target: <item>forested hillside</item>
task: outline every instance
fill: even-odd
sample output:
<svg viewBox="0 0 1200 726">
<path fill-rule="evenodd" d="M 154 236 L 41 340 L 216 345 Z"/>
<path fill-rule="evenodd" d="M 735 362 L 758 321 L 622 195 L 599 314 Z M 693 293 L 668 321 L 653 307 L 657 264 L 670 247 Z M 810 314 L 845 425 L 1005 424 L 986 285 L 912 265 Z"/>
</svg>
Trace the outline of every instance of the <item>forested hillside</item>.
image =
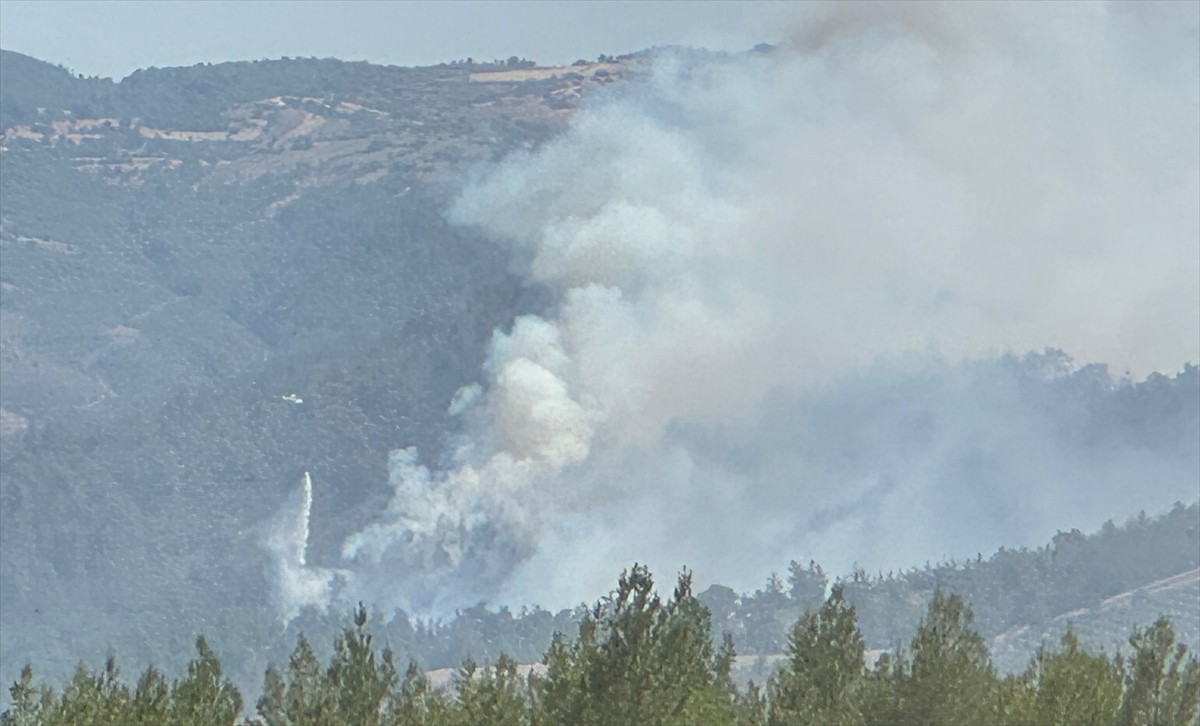
<svg viewBox="0 0 1200 726">
<path fill-rule="evenodd" d="M 1200 568 L 1200 504 L 1192 503 L 1156 517 L 1139 516 L 1119 525 L 1110 523 L 1097 533 L 1066 532 L 1037 549 L 1007 549 L 964 563 L 940 563 L 882 575 L 828 573 L 816 563 L 792 562 L 784 576 L 772 575 L 763 588 L 743 594 L 716 583 L 696 594 L 712 615 L 715 644 L 728 632 L 742 655 L 770 655 L 785 652 L 792 623 L 820 606 L 830 587 L 839 587 L 848 603 L 856 607 L 859 628 L 869 649 L 890 649 L 908 640 L 936 590 L 960 596 L 974 607 L 976 629 L 1003 652 L 1002 669 L 1019 672 L 1040 645 L 1057 641 L 1069 625 L 1076 624 L 1076 634 L 1089 648 L 1114 653 L 1136 626 L 1163 616 L 1171 617 L 1181 641 L 1200 651 L 1200 622 L 1194 610 L 1200 599 L 1200 579 L 1186 580 L 1175 589 L 1141 595 L 1138 607 L 1115 622 L 1088 623 L 1086 614 L 1114 596 L 1170 576 L 1188 573 Z M 442 620 L 419 619 L 402 612 L 372 612 L 377 637 L 403 660 L 414 660 L 431 669 L 455 667 L 466 658 L 493 662 L 503 652 L 519 663 L 534 663 L 550 644 L 553 633 L 573 630 L 588 611 L 584 605 L 554 613 L 540 608 L 490 608 L 480 604 Z M 327 618 L 309 609 L 287 627 L 287 641 L 305 632 L 315 642 L 331 642 L 342 626 L 340 618 Z M 1031 631 L 1017 653 L 993 640 L 1019 627 Z"/>
<path fill-rule="evenodd" d="M 941 126 L 862 112 L 887 94 L 846 97 L 812 72 L 836 67 L 765 45 L 736 57 L 677 48 L 546 69 L 520 58 L 411 69 L 305 58 L 141 70 L 123 80 L 89 79 L 21 54 L 0 53 L 0 681 L 16 682 L 26 661 L 59 695 L 19 685 L 9 719 L 79 720 L 78 707 L 185 721 L 202 700 L 230 719 L 252 711 L 262 686 L 267 722 L 375 718 L 474 720 L 771 719 L 779 723 L 806 686 L 787 677 L 735 695 L 728 682 L 836 626 L 846 634 L 850 607 L 863 649 L 913 648 L 880 671 L 852 669 L 855 714 L 884 721 L 920 672 L 913 638 L 923 617 L 947 617 L 961 596 L 974 610 L 972 665 L 982 702 L 1042 709 L 1038 675 L 1004 681 L 1071 627 L 1081 649 L 1111 657 L 1139 625 L 1142 640 L 1165 640 L 1164 614 L 1180 642 L 1200 647 L 1199 546 L 1200 368 L 1183 360 L 1145 376 L 1071 359 L 1068 350 L 981 344 L 960 356 L 898 323 L 897 309 L 929 330 L 999 317 L 1016 326 L 1042 298 L 990 307 L 996 288 L 954 273 L 972 259 L 1011 259 L 1010 240 L 946 256 L 948 274 L 905 273 L 889 219 L 914 217 L 909 236 L 928 252 L 951 210 L 919 203 L 957 199 L 960 169 L 917 193 L 908 184 L 932 171 L 896 129 L 921 129 L 921 145 Z M 699 592 L 656 601 L 642 569 L 621 584 L 633 604 L 571 605 L 636 556 L 664 569 L 695 565 Z M 1059 656 L 1100 674 L 1107 705 L 1137 722 L 1146 675 L 1081 653 L 1068 641 Z M 643 709 L 617 636 L 627 626 L 663 635 L 642 679 L 657 682 Z M 993 242 L 994 183 L 982 161 L 979 196 L 961 209 L 984 210 L 952 243 Z M 467 662 L 453 700 L 430 694 L 421 673 Z M 77 662 L 101 663 L 111 648 L 141 687 L 108 670 L 70 675 Z M 842 139 L 860 118 L 881 125 L 882 148 Z M 300 606 L 280 582 L 298 572 L 319 585 Z M 551 673 L 533 687 L 511 673 L 545 658 Z M 893 205 L 863 216 L 824 192 Z M 1138 245 L 1175 240 L 1167 222 L 1138 236 Z M 337 695 L 347 668 L 371 694 Z M 770 218 L 795 205 L 794 183 L 812 218 Z M 367 620 L 345 631 L 345 612 L 361 599 Z M 576 687 L 594 671 L 614 680 L 587 694 Z M 802 127 L 814 133 L 789 156 L 777 153 Z M 832 187 L 816 173 L 824 168 L 858 173 Z M 1043 229 L 1006 231 L 1035 249 Z M 1135 198 L 1119 228 L 1141 230 Z M 726 632 L 743 658 L 730 672 Z M 888 268 L 859 275 L 867 258 Z M 874 234 L 880 249 L 854 246 Z"/>
<path fill-rule="evenodd" d="M 412 69 L 308 59 L 143 70 L 120 82 L 78 78 L 50 64 L 6 51 L 0 55 L 3 140 L 0 144 L 0 553 L 0 674 L 9 679 L 24 653 L 41 653 L 63 674 L 79 655 L 117 645 L 132 658 L 182 666 L 193 623 L 218 623 L 261 640 L 276 629 L 263 531 L 306 469 L 320 482 L 309 544 L 313 559 L 333 558 L 346 532 L 356 530 L 387 500 L 386 453 L 399 445 L 415 445 L 437 458 L 453 419 L 445 410 L 455 391 L 477 372 L 493 329 L 542 303 L 511 274 L 506 252 L 469 229 L 448 224 L 443 211 L 474 166 L 544 139 L 561 128 L 584 91 L 620 77 L 615 62 L 530 81 L 489 77 L 507 65 L 478 64 Z M 250 650 L 229 660 L 256 662 Z"/>
<path fill-rule="evenodd" d="M 647 569 L 637 565 L 621 575 L 617 588 L 583 612 L 575 636 L 556 632 L 536 671 L 523 671 L 503 652 L 493 662 L 464 658 L 449 689 L 435 689 L 414 661 L 405 668 L 390 648 L 378 649 L 363 606 L 336 639 L 326 667 L 302 633 L 287 663 L 268 667 L 254 718 L 238 719 L 245 703 L 237 688 L 224 676 L 219 658 L 201 636 L 185 675 L 174 680 L 149 667 L 133 685 L 122 679 L 114 655 L 95 673 L 81 663 L 72 681 L 58 688 L 37 683 L 29 666 L 10 690 L 14 705 L 0 716 L 3 725 L 171 723 L 344 724 L 861 724 L 994 723 L 1194 724 L 1200 721 L 1200 661 L 1176 640 L 1170 621 L 1163 619 L 1130 635 L 1128 654 L 1114 658 L 1084 650 L 1073 633 L 1064 634 L 1060 646 L 1040 649 L 1020 675 L 998 675 L 968 604 L 959 596 L 936 591 L 906 647 L 869 656 L 857 625 L 856 608 L 845 600 L 842 586 L 789 628 L 786 662 L 764 683 L 739 688 L 731 678 L 736 646 L 728 634 L 714 647 L 710 612 L 692 593 L 691 573 L 683 572 L 670 598 L 661 598 Z"/>
</svg>

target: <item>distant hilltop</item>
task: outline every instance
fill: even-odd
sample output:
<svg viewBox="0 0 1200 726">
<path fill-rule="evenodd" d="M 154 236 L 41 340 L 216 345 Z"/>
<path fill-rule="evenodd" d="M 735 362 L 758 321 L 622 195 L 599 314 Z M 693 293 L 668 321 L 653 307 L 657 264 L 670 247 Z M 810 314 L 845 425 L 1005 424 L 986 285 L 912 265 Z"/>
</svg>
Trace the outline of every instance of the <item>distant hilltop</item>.
<svg viewBox="0 0 1200 726">
<path fill-rule="evenodd" d="M 412 68 L 313 58 L 200 64 L 188 67 L 140 69 L 118 82 L 105 78 L 76 76 L 66 68 L 14 52 L 0 50 L 0 128 L 34 124 L 66 115 L 76 119 L 137 116 L 152 125 L 218 132 L 224 123 L 223 113 L 231 107 L 275 96 L 318 97 L 334 92 L 346 96 L 381 96 L 408 95 L 417 86 L 479 80 L 505 84 L 538 81 L 554 83 L 557 94 L 551 101 L 561 109 L 578 99 L 583 87 L 592 82 L 610 82 L 636 63 L 636 57 L 610 58 L 582 65 L 542 68 L 528 61 L 481 63 L 471 61 Z"/>
</svg>

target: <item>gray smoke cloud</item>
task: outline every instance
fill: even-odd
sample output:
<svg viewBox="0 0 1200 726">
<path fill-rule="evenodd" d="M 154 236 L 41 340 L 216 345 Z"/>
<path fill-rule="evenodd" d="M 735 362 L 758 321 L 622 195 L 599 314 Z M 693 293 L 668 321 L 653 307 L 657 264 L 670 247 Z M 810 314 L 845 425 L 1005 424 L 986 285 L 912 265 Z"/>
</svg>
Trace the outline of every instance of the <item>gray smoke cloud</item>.
<svg viewBox="0 0 1200 726">
<path fill-rule="evenodd" d="M 975 362 L 1050 346 L 1142 376 L 1200 359 L 1200 4 L 800 5 L 784 42 L 773 52 L 718 58 L 684 51 L 658 54 L 641 78 L 593 99 L 560 139 L 497 164 L 463 192 L 451 216 L 511 246 L 530 284 L 544 287 L 556 303 L 542 315 L 521 317 L 495 335 L 480 380 L 447 403 L 464 421 L 451 461 L 430 469 L 410 449 L 393 453 L 390 464 L 393 501 L 376 522 L 346 540 L 347 592 L 375 601 L 437 610 L 481 599 L 567 603 L 590 598 L 634 558 L 669 571 L 686 562 L 709 578 L 746 587 L 791 557 L 816 557 L 828 567 L 891 567 L 1043 540 L 1058 526 L 1097 526 L 1104 518 L 1195 496 L 1195 457 L 1189 444 L 1171 450 L 1117 442 L 1103 447 L 1063 433 L 1063 418 L 1005 373 Z"/>
</svg>

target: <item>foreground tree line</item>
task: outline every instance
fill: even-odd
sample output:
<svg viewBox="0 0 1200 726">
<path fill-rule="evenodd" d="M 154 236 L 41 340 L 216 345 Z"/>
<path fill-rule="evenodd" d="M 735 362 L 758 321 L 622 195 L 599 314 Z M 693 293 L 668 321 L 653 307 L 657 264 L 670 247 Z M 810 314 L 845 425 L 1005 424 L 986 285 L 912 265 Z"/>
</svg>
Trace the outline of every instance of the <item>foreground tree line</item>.
<svg viewBox="0 0 1200 726">
<path fill-rule="evenodd" d="M 690 572 L 683 572 L 670 599 L 660 599 L 648 569 L 637 565 L 621 575 L 616 589 L 589 609 L 573 640 L 558 632 L 542 658 L 542 670 L 524 675 L 506 654 L 486 666 L 465 659 L 448 688 L 437 689 L 414 662 L 400 675 L 391 649 L 378 650 L 366 628 L 367 610 L 360 605 L 324 667 L 303 634 L 284 669 L 268 668 L 256 715 L 241 724 L 347 726 L 414 724 L 433 726 L 575 724 L 747 724 L 768 726 L 802 724 L 1200 724 L 1200 663 L 1178 642 L 1166 618 L 1131 635 L 1129 657 L 1087 653 L 1069 631 L 1057 649 L 1041 649 L 1021 675 L 1000 676 L 992 665 L 984 640 L 973 627 L 973 612 L 959 596 L 936 593 L 909 646 L 869 662 L 855 611 L 838 586 L 819 608 L 798 620 L 790 632 L 787 660 L 766 684 L 737 688 L 731 676 L 736 651 L 728 634 L 715 646 L 709 610 L 693 596 Z M 10 689 L 13 705 L 0 718 L 2 726 L 37 724 L 236 724 L 243 713 L 243 697 L 222 672 L 221 663 L 201 635 L 185 676 L 171 682 L 151 665 L 132 686 L 122 681 L 113 656 L 99 673 L 80 664 L 73 679 L 60 689 L 35 683 L 29 665 Z"/>
</svg>

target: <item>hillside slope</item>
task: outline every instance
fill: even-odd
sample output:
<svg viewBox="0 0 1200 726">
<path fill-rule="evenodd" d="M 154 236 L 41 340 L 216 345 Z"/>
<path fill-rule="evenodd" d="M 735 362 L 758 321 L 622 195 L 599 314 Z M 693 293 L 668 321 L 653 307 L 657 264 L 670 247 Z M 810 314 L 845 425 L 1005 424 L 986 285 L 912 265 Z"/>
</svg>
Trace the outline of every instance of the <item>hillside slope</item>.
<svg viewBox="0 0 1200 726">
<path fill-rule="evenodd" d="M 206 630 L 245 689 L 257 688 L 274 642 L 289 648 L 298 629 L 324 641 L 343 614 L 308 610 L 283 626 L 265 532 L 291 500 L 303 471 L 315 482 L 303 526 L 307 566 L 341 568 L 341 544 L 389 504 L 388 452 L 414 446 L 433 470 L 456 445 L 460 422 L 448 409 L 462 385 L 477 381 L 492 337 L 524 312 L 543 313 L 553 298 L 519 271 L 521 256 L 479 229 L 447 222 L 447 208 L 477 171 L 554 139 L 586 100 L 614 93 L 644 69 L 639 58 L 550 69 L 503 64 L 402 68 L 309 59 L 148 69 L 119 82 L 84 78 L 16 53 L 0 52 L 0 681 L 11 681 L 26 658 L 51 680 L 66 676 L 79 658 L 98 663 L 113 645 L 132 669 L 148 661 L 178 672 L 197 630 Z M 1200 371 L 1194 365 L 1138 383 L 1052 350 L 1023 356 L 854 370 L 825 386 L 769 394 L 745 428 L 664 422 L 667 447 L 695 451 L 694 471 L 749 472 L 766 485 L 721 496 L 691 495 L 701 506 L 642 511 L 649 530 L 670 516 L 690 558 L 700 545 L 717 552 L 764 520 L 814 538 L 861 537 L 837 530 L 845 510 L 861 508 L 867 528 L 898 500 L 923 499 L 924 512 L 893 507 L 903 527 L 929 529 L 964 511 L 984 511 L 983 549 L 1043 542 L 1057 524 L 1048 505 L 1032 523 L 1028 505 L 1049 481 L 1088 504 L 1074 510 L 1084 521 L 1168 506 L 1200 478 Z M 871 646 L 886 647 L 916 622 L 934 585 L 965 584 L 987 636 L 1028 625 L 1030 635 L 1066 611 L 1101 608 L 1098 602 L 1193 568 L 1186 527 L 1154 547 L 1109 549 L 1113 569 L 1092 566 L 1071 579 L 1043 562 L 1076 542 L 1073 534 L 1036 553 L 1002 552 L 994 568 L 932 567 L 893 577 L 846 576 Z M 398 612 L 387 622 L 393 646 L 432 667 L 453 666 L 465 655 L 537 657 L 554 631 L 573 625 L 571 609 L 511 611 L 483 603 L 431 621 Z M 826 588 L 823 576 L 807 570 L 800 587 L 740 595 L 727 587 L 708 591 L 718 630 L 730 629 L 744 653 L 776 653 L 796 615 Z M 780 551 L 786 532 L 760 546 L 781 564 L 804 553 Z M 1177 589 L 1167 585 L 1115 602 L 1140 604 Z M 877 551 L 918 551 L 919 543 L 878 540 Z M 616 517 L 626 503 L 598 489 Z M 739 555 L 738 570 L 771 565 Z M 710 533 L 691 516 L 727 526 Z M 1152 619 L 1153 607 L 1130 614 L 1140 623 Z"/>
<path fill-rule="evenodd" d="M 311 556 L 319 562 L 386 500 L 386 455 L 398 445 L 416 445 L 435 458 L 451 420 L 445 409 L 454 392 L 478 371 L 491 330 L 539 304 L 538 291 L 517 284 L 503 249 L 445 221 L 442 213 L 471 170 L 517 148 L 538 144 L 561 128 L 583 94 L 620 76 L 616 63 L 598 78 L 561 69 L 534 80 L 508 79 L 497 66 L 390 68 L 326 60 L 293 60 L 139 71 L 121 82 L 74 78 L 63 69 L 5 51 L 0 59 L 3 104 L 0 173 L 0 461 L 0 610 L 3 614 L 0 680 L 11 680 L 21 658 L 48 658 L 56 671 L 115 643 L 133 658 L 172 663 L 195 623 L 271 628 L 261 524 L 279 509 L 302 469 L 313 472 L 320 518 L 311 531 Z"/>
</svg>

